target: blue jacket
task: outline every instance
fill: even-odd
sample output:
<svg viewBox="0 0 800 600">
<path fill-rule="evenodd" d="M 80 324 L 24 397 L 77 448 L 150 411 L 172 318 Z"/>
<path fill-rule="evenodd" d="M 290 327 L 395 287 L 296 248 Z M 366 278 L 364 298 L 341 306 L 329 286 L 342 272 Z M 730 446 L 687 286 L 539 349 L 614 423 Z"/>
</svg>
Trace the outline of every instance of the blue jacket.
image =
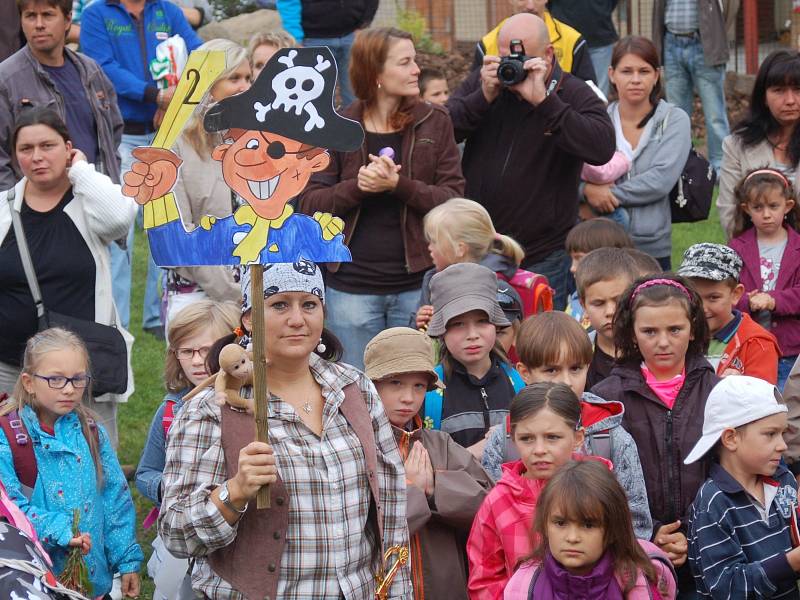
<svg viewBox="0 0 800 600">
<path fill-rule="evenodd" d="M 155 99 L 158 89 L 149 71 L 149 63 L 155 56 L 155 49 L 160 42 L 177 33 L 183 38 L 190 53 L 203 43 L 187 22 L 180 8 L 167 0 L 147 0 L 143 14 L 145 49 L 141 48 L 136 22 L 118 0 L 104 0 L 95 2 L 84 9 L 81 20 L 80 45 L 83 52 L 98 62 L 116 89 L 120 110 L 125 121 L 150 123 L 156 111 Z"/>
<path fill-rule="evenodd" d="M 783 466 L 779 466 L 773 478 L 764 481 L 776 485 L 776 496 L 769 507 L 768 520 L 764 521 L 752 500 L 740 484 L 717 462 L 711 466 L 709 478 L 700 489 L 689 513 L 688 536 L 688 559 L 700 596 L 717 599 L 740 598 L 773 598 L 800 599 L 796 581 L 798 577 L 789 565 L 785 555 L 792 549 L 789 527 L 791 510 L 797 510 L 797 483 L 794 476 Z"/>
<path fill-rule="evenodd" d="M 149 229 L 148 236 L 151 254 L 156 264 L 160 266 L 187 266 L 239 264 L 239 258 L 232 255 L 236 245 L 233 237 L 250 232 L 252 227 L 248 224 L 238 225 L 233 215 L 217 219 L 209 231 L 200 226 L 188 233 L 180 219 Z M 260 263 L 294 262 L 302 258 L 316 262 L 338 262 L 351 260 L 349 252 L 344 244 L 344 236 L 340 233 L 330 240 L 323 240 L 319 223 L 307 215 L 295 213 L 287 218 L 280 228 L 270 228 L 260 255 Z"/>
<path fill-rule="evenodd" d="M 55 422 L 55 436 L 43 432 L 34 410 L 26 405 L 20 412 L 31 438 L 37 462 L 38 475 L 30 501 L 24 495 L 13 464 L 13 456 L 6 436 L 0 434 L 0 476 L 11 498 L 28 517 L 53 561 L 53 572 L 59 574 L 64 569 L 72 533 L 73 509 L 78 508 L 81 512 L 79 530 L 90 534 L 92 542 L 91 550 L 85 557 L 95 595 L 102 595 L 111 591 L 113 574 L 137 572 L 144 557 L 140 546 L 136 543 L 135 510 L 129 488 L 105 429 L 99 425 L 100 452 L 104 475 L 104 488 L 98 490 L 93 459 L 76 413 L 72 411 Z"/>
<path fill-rule="evenodd" d="M 163 418 L 167 401 L 174 401 L 173 413 L 176 417 L 183 406 L 183 397 L 192 389 L 188 387 L 176 393 L 168 393 L 162 403 L 154 414 L 146 442 L 136 471 L 135 484 L 140 493 L 159 506 L 161 502 L 161 481 L 165 462 L 166 440 L 163 424 Z"/>
</svg>

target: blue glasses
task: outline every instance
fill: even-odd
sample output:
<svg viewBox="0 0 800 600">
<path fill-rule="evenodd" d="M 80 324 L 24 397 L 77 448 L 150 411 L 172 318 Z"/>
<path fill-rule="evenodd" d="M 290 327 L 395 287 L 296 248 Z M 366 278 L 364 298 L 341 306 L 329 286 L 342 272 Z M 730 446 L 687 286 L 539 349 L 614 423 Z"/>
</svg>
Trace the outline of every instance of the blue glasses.
<svg viewBox="0 0 800 600">
<path fill-rule="evenodd" d="M 43 376 L 38 374 L 34 374 L 35 377 L 47 381 L 49 387 L 53 389 L 62 389 L 66 387 L 67 383 L 71 383 L 74 389 L 83 389 L 87 387 L 91 380 L 91 376 L 85 374 L 68 377 L 59 375 L 53 376 Z"/>
</svg>

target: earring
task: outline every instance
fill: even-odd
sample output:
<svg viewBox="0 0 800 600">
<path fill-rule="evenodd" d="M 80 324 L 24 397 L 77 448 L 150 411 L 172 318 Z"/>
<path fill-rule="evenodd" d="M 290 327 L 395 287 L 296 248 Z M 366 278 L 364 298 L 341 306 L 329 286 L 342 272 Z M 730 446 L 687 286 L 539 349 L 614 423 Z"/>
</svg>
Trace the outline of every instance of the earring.
<svg viewBox="0 0 800 600">
<path fill-rule="evenodd" d="M 377 88 L 379 89 L 383 88 L 382 87 L 380 83 L 377 83 Z"/>
<path fill-rule="evenodd" d="M 323 354 L 326 350 L 326 346 L 323 342 L 321 337 L 319 343 L 316 348 L 316 349 L 319 354 Z"/>
</svg>

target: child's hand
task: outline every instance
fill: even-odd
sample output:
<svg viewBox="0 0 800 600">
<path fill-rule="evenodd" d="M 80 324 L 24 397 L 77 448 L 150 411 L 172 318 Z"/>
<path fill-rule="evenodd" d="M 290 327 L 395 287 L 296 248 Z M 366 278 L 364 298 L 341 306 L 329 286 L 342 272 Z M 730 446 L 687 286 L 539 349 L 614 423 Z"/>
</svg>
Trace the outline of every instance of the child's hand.
<svg viewBox="0 0 800 600">
<path fill-rule="evenodd" d="M 773 311 L 775 308 L 775 302 L 773 297 L 766 292 L 754 291 L 749 296 L 749 304 L 751 312 L 756 312 L 762 310 L 766 310 Z"/>
<path fill-rule="evenodd" d="M 126 573 L 121 575 L 121 590 L 123 597 L 132 598 L 138 598 L 140 591 L 140 578 L 138 573 L 135 572 L 131 573 Z"/>
<path fill-rule="evenodd" d="M 90 551 L 92 543 L 91 542 L 91 537 L 89 533 L 81 533 L 80 535 L 73 538 L 69 541 L 68 545 L 71 547 L 77 547 L 81 548 L 81 552 L 84 556 Z"/>
<path fill-rule="evenodd" d="M 422 330 L 426 329 L 433 315 L 434 310 L 433 306 L 429 305 L 422 305 L 418 310 L 416 316 L 416 328 Z"/>
<path fill-rule="evenodd" d="M 413 485 L 417 487 L 424 492 L 427 496 L 431 496 L 434 491 L 434 473 L 429 454 L 420 441 L 416 441 L 412 446 L 405 461 L 406 479 Z"/>
<path fill-rule="evenodd" d="M 679 567 L 685 563 L 688 551 L 688 544 L 685 535 L 679 531 L 681 523 L 679 520 L 674 522 L 660 527 L 655 536 L 655 542 L 668 556 L 670 560 L 675 567 Z"/>
</svg>

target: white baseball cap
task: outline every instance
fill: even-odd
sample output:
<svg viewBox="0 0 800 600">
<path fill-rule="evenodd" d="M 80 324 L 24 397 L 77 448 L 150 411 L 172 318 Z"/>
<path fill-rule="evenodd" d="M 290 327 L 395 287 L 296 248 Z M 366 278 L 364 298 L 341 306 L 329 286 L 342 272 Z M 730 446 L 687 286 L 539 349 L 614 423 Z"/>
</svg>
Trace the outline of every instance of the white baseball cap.
<svg viewBox="0 0 800 600">
<path fill-rule="evenodd" d="M 732 375 L 722 379 L 710 392 L 705 408 L 702 436 L 684 461 L 684 465 L 695 462 L 704 456 L 716 443 L 725 429 L 739 427 L 776 414 L 789 412 L 780 393 L 774 385 L 758 378 L 742 375 Z"/>
</svg>

